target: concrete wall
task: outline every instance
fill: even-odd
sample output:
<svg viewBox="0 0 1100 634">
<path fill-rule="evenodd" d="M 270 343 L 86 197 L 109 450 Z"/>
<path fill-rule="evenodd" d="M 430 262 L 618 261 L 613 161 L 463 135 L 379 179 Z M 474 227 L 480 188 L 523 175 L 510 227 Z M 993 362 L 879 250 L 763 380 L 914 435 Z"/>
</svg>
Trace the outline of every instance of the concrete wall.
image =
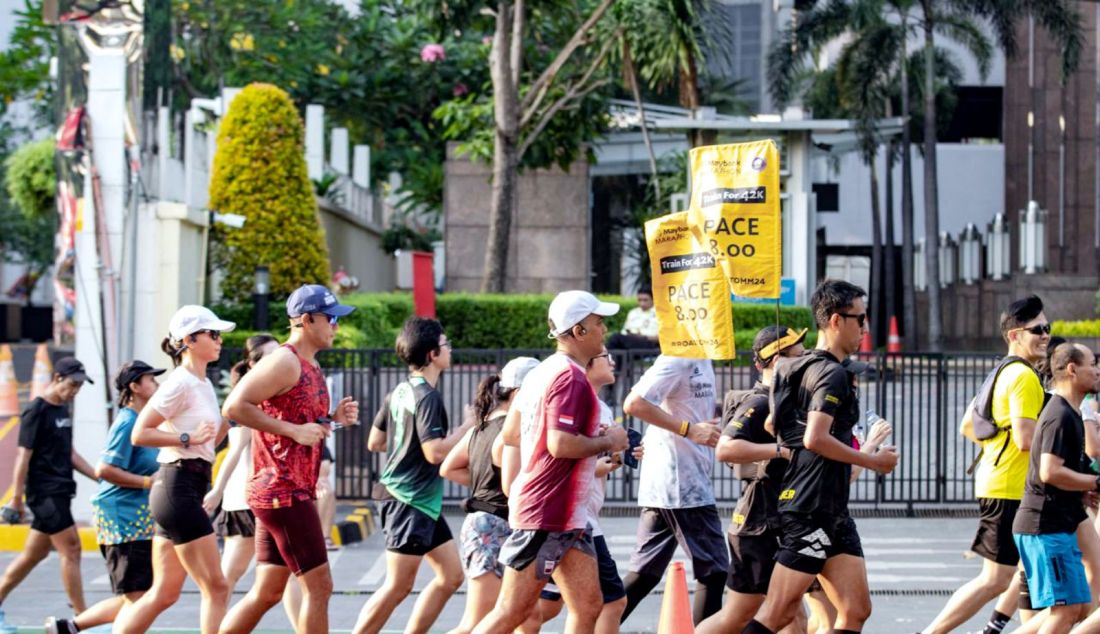
<svg viewBox="0 0 1100 634">
<path fill-rule="evenodd" d="M 320 216 L 325 233 L 329 254 L 330 267 L 335 273 L 341 265 L 348 274 L 358 278 L 360 282 L 359 292 L 383 292 L 393 290 L 395 286 L 395 271 L 394 258 L 381 249 L 381 230 L 364 222 L 341 208 L 332 205 L 325 200 L 319 198 Z"/>
<path fill-rule="evenodd" d="M 566 172 L 556 168 L 521 175 L 519 182 L 518 209 L 513 219 L 509 252 L 506 287 L 509 292 L 551 293 L 571 289 L 588 289 L 590 285 L 590 234 L 588 165 L 579 160 Z M 472 292 L 480 289 L 488 234 L 491 193 L 491 167 L 458 155 L 454 144 L 449 144 L 445 166 L 444 213 L 446 259 L 446 290 Z"/>
</svg>

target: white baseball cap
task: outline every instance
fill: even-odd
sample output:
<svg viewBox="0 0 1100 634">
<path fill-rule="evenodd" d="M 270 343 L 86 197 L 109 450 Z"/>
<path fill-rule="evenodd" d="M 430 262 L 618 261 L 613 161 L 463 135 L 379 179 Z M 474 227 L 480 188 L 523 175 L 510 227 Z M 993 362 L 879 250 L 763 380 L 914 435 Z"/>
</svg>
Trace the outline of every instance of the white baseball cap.
<svg viewBox="0 0 1100 634">
<path fill-rule="evenodd" d="M 552 327 L 548 338 L 555 338 L 567 332 L 589 315 L 609 316 L 617 314 L 621 306 L 614 303 L 602 302 L 589 292 L 576 290 L 559 293 L 550 304 L 548 315 Z"/>
<path fill-rule="evenodd" d="M 169 326 L 169 336 L 176 341 L 181 341 L 187 336 L 203 330 L 214 330 L 220 332 L 228 332 L 234 330 L 236 323 L 229 321 L 221 320 L 208 308 L 198 305 L 186 305 L 179 308 L 171 318 Z"/>
<path fill-rule="evenodd" d="M 501 378 L 500 387 L 505 388 L 517 388 L 521 387 L 523 380 L 530 371 L 539 365 L 540 361 L 532 357 L 522 356 L 510 360 L 502 369 L 500 373 Z"/>
</svg>

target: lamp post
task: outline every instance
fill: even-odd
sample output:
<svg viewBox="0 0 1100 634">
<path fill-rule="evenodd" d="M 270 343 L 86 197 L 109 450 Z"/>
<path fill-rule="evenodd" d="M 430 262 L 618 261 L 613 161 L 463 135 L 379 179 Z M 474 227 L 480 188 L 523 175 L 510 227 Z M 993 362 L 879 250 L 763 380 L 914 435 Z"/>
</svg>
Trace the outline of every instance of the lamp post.
<svg viewBox="0 0 1100 634">
<path fill-rule="evenodd" d="M 270 328 L 269 301 L 270 295 L 270 275 L 269 268 L 265 265 L 259 265 L 255 268 L 254 275 L 253 304 L 253 314 L 254 326 L 256 330 L 265 331 Z"/>
</svg>

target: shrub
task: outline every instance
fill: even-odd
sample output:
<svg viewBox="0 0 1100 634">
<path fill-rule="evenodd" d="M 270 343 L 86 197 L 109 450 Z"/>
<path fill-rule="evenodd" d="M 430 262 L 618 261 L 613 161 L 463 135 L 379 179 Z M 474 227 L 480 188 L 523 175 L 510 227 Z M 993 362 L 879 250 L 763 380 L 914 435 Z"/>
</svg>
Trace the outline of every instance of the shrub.
<svg viewBox="0 0 1100 634">
<path fill-rule="evenodd" d="M 1100 319 L 1092 320 L 1066 321 L 1054 321 L 1052 324 L 1052 334 L 1064 337 L 1100 337 Z"/>
<path fill-rule="evenodd" d="M 244 215 L 247 220 L 242 229 L 215 229 L 214 236 L 225 249 L 225 276 L 222 286 L 223 297 L 231 303 L 243 303 L 252 291 L 255 268 L 260 264 L 269 266 L 272 295 L 283 298 L 303 283 L 327 283 L 330 277 L 327 250 L 315 200 L 304 157 L 304 128 L 297 111 L 286 92 L 273 85 L 254 83 L 246 87 L 233 101 L 219 129 L 210 188 L 210 207 L 221 212 Z"/>
<path fill-rule="evenodd" d="M 17 207 L 29 218 L 48 216 L 55 214 L 56 177 L 55 172 L 55 142 L 51 137 L 42 140 L 24 144 L 8 157 L 4 164 L 6 172 L 5 181 L 8 194 Z"/>
</svg>

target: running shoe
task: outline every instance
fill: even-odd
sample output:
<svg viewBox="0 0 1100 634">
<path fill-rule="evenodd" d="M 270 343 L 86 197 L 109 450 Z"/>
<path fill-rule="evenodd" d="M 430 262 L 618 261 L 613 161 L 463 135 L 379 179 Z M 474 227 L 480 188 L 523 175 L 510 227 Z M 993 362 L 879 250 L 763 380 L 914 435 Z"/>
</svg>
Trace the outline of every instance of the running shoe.
<svg viewBox="0 0 1100 634">
<path fill-rule="evenodd" d="M 9 623 L 6 619 L 4 610 L 0 607 L 0 634 L 16 634 L 18 628 L 14 625 Z"/>
<path fill-rule="evenodd" d="M 46 620 L 45 627 L 46 634 L 77 634 L 78 630 L 74 623 L 70 620 L 66 619 L 61 619 L 54 617 L 50 617 Z"/>
</svg>

